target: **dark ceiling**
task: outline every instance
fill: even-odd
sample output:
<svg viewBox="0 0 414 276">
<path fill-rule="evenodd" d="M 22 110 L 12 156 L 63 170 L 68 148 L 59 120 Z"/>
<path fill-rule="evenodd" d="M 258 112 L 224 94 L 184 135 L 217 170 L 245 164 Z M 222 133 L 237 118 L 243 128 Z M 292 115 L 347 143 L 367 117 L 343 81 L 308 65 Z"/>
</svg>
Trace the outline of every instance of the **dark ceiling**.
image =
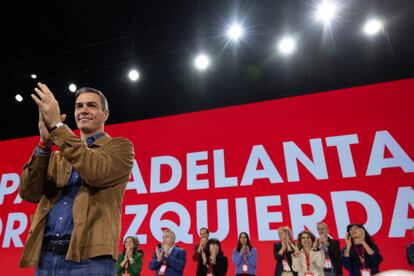
<svg viewBox="0 0 414 276">
<path fill-rule="evenodd" d="M 307 0 L 299 1 L 230 1 L 189 1 L 94 1 L 13 1 L 1 9 L 0 64 L 1 113 L 1 140 L 37 134 L 37 109 L 30 96 L 37 81 L 44 81 L 55 94 L 64 113 L 72 114 L 74 99 L 67 87 L 73 81 L 78 87 L 91 86 L 102 90 L 109 99 L 111 113 L 109 123 L 130 121 L 303 94 L 410 77 L 414 76 L 414 2 L 410 0 L 367 1 L 359 0 L 341 0 L 341 9 L 329 32 L 321 24 L 313 21 L 312 9 L 318 1 Z M 234 18 L 239 18 L 246 27 L 246 37 L 237 46 L 227 41 L 224 34 L 226 25 L 232 22 Z M 280 56 L 275 49 L 276 41 L 285 34 L 292 34 L 298 41 L 297 51 L 289 57 Z M 364 23 L 370 16 L 379 16 L 384 22 L 384 31 L 373 37 L 367 37 L 360 31 Z M 196 72 L 192 66 L 192 58 L 200 51 L 206 51 L 212 58 L 212 66 L 205 73 Z M 135 83 L 128 81 L 127 72 L 132 66 L 140 70 L 141 78 Z M 14 98 L 18 92 L 25 99 L 19 103 Z M 39 75 L 37 80 L 29 78 L 32 73 Z M 74 129 L 74 123 L 71 117 L 67 123 Z"/>
</svg>

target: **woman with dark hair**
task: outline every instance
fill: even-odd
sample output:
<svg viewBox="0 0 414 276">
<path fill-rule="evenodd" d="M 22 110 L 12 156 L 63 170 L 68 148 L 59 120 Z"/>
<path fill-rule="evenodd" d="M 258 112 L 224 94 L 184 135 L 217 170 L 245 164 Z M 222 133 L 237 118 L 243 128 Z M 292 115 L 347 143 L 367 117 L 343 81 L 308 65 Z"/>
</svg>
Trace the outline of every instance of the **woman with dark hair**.
<svg viewBox="0 0 414 276">
<path fill-rule="evenodd" d="M 118 259 L 116 266 L 117 275 L 121 276 L 122 275 L 138 276 L 141 274 L 142 266 L 142 259 L 143 255 L 141 250 L 139 250 L 139 244 L 138 237 L 130 236 L 125 239 L 123 251 L 119 254 Z"/>
<path fill-rule="evenodd" d="M 286 226 L 282 226 L 278 228 L 278 233 L 280 242 L 276 242 L 273 247 L 274 257 L 277 262 L 275 271 L 274 275 L 277 276 L 289 276 L 287 275 L 295 276 L 298 274 L 292 270 L 292 260 L 291 256 L 294 250 L 290 244 L 292 239 L 290 227 Z"/>
<path fill-rule="evenodd" d="M 257 258 L 256 249 L 252 247 L 248 234 L 246 232 L 242 232 L 239 234 L 238 245 L 235 249 L 234 248 L 232 258 L 233 262 L 236 267 L 236 275 L 256 275 L 256 268 Z"/>
<path fill-rule="evenodd" d="M 324 275 L 324 271 L 323 267 L 325 262 L 324 252 L 319 249 L 317 245 L 316 239 L 312 232 L 305 230 L 300 232 L 298 236 L 298 246 L 290 242 L 292 247 L 294 248 L 294 252 L 292 255 L 292 267 L 294 271 L 298 272 L 298 276 L 304 276 L 308 275 L 319 276 Z"/>
<path fill-rule="evenodd" d="M 351 224 L 347 226 L 346 243 L 346 247 L 342 251 L 341 262 L 344 267 L 348 270 L 351 276 L 362 275 L 360 276 L 371 275 L 379 273 L 379 265 L 383 259 L 379 252 L 377 245 L 373 242 L 372 238 L 362 224 Z"/>
<path fill-rule="evenodd" d="M 205 250 L 201 252 L 202 256 L 202 263 L 197 269 L 197 276 L 222 276 L 226 275 L 228 267 L 228 260 L 226 256 L 225 257 L 221 248 L 221 245 L 219 240 L 215 238 L 210 238 L 205 246 Z"/>
</svg>

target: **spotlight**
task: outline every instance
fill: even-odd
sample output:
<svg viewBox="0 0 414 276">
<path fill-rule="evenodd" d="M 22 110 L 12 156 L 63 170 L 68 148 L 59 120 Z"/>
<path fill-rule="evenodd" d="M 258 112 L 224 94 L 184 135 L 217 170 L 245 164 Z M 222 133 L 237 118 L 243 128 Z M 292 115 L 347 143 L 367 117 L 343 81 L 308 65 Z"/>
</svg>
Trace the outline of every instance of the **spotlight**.
<svg viewBox="0 0 414 276">
<path fill-rule="evenodd" d="M 316 14 L 316 19 L 325 23 L 329 23 L 329 21 L 335 17 L 337 9 L 337 6 L 333 2 L 326 0 L 325 0 L 317 7 Z"/>
<path fill-rule="evenodd" d="M 131 81 L 137 81 L 139 79 L 140 75 L 138 71 L 134 69 L 132 70 L 130 70 L 128 76 Z"/>
<path fill-rule="evenodd" d="M 278 49 L 280 53 L 287 55 L 292 53 L 295 49 L 295 43 L 294 39 L 293 39 L 289 37 L 284 37 L 286 38 L 281 39 L 278 44 Z"/>
<path fill-rule="evenodd" d="M 240 39 L 242 37 L 244 32 L 241 26 L 240 25 L 236 23 L 229 27 L 227 34 L 231 40 L 236 41 Z"/>
<path fill-rule="evenodd" d="M 77 86 L 73 83 L 72 82 L 69 86 L 69 91 L 71 92 L 75 92 L 77 88 Z"/>
<path fill-rule="evenodd" d="M 364 26 L 363 31 L 364 29 L 365 34 L 370 35 L 374 35 L 378 33 L 382 28 L 383 26 L 381 21 L 377 19 L 372 19 L 368 21 L 367 21 Z"/>
<path fill-rule="evenodd" d="M 209 57 L 204 54 L 199 54 L 199 56 L 198 54 L 194 60 L 194 65 L 199 71 L 203 71 L 207 69 L 209 67 L 210 63 Z"/>
<path fill-rule="evenodd" d="M 37 77 L 37 75 L 36 74 L 32 74 L 29 76 L 33 79 L 36 79 Z"/>
<path fill-rule="evenodd" d="M 22 102 L 23 101 L 23 97 L 19 94 L 16 94 L 15 99 L 17 102 Z"/>
</svg>

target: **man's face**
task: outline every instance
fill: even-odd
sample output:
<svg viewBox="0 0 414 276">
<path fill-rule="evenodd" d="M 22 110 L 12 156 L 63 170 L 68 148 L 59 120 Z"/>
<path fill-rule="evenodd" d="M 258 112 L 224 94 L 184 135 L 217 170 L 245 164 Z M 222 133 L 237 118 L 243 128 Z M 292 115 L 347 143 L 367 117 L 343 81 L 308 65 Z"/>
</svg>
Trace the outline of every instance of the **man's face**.
<svg viewBox="0 0 414 276">
<path fill-rule="evenodd" d="M 207 232 L 207 230 L 203 228 L 203 229 L 200 230 L 200 236 L 201 238 L 205 238 L 208 239 L 209 235 Z"/>
<path fill-rule="evenodd" d="M 166 244 L 171 247 L 174 245 L 174 240 L 173 236 L 171 232 L 164 232 L 163 235 L 163 243 Z"/>
<path fill-rule="evenodd" d="M 328 229 L 326 225 L 321 223 L 322 224 L 318 224 L 317 227 L 317 229 L 319 236 L 327 236 L 328 234 Z"/>
<path fill-rule="evenodd" d="M 92 93 L 81 93 L 76 100 L 75 109 L 75 119 L 77 126 L 80 130 L 82 132 L 86 134 L 93 134 L 98 132 L 103 131 L 105 122 L 107 120 L 109 113 L 108 111 L 104 111 L 102 105 L 99 95 Z"/>
</svg>

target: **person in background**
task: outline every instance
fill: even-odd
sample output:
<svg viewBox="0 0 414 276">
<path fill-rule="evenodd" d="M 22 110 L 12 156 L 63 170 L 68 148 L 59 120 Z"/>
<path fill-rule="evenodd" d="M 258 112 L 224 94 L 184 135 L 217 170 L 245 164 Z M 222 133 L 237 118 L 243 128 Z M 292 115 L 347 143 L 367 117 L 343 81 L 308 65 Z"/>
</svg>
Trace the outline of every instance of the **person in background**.
<svg viewBox="0 0 414 276">
<path fill-rule="evenodd" d="M 202 266 L 202 251 L 204 251 L 208 240 L 209 238 L 209 232 L 208 228 L 204 227 L 201 227 L 199 231 L 200 238 L 200 242 L 194 245 L 194 252 L 192 258 L 194 262 L 197 262 L 197 269 L 201 264 Z"/>
<path fill-rule="evenodd" d="M 137 237 L 130 236 L 125 239 L 123 251 L 119 254 L 118 259 L 116 266 L 117 275 L 121 276 L 124 275 L 137 276 L 141 275 L 143 256 L 141 252 L 139 252 L 139 241 Z"/>
<path fill-rule="evenodd" d="M 407 246 L 406 251 L 408 263 L 410 265 L 414 268 L 414 241 Z M 412 234 L 414 238 L 414 227 L 412 227 Z"/>
<path fill-rule="evenodd" d="M 185 250 L 175 245 L 176 237 L 174 232 L 170 229 L 166 229 L 163 233 L 163 242 L 156 247 L 152 260 L 149 265 L 150 270 L 155 271 L 155 275 L 176 276 L 182 276 L 186 263 L 186 254 Z"/>
<path fill-rule="evenodd" d="M 319 222 L 317 225 L 317 230 L 319 235 L 319 239 L 317 239 L 318 247 L 321 250 L 325 253 L 324 272 L 325 276 L 329 276 L 342 275 L 342 268 L 340 262 L 341 254 L 340 245 L 339 241 L 333 239 L 329 237 L 329 230 L 328 225 L 324 222 Z"/>
<path fill-rule="evenodd" d="M 294 271 L 298 272 L 298 276 L 305 276 L 309 275 L 318 276 L 324 275 L 323 267 L 325 262 L 324 252 L 319 249 L 317 245 L 316 239 L 312 232 L 305 230 L 298 234 L 298 246 L 297 246 L 291 242 L 291 246 L 293 247 L 294 251 L 292 255 L 292 267 Z"/>
<path fill-rule="evenodd" d="M 350 224 L 347 226 L 346 243 L 346 247 L 342 250 L 341 262 L 344 267 L 348 270 L 351 276 L 360 276 L 371 275 L 379 273 L 379 266 L 383 259 L 376 244 L 373 241 L 371 237 L 367 231 L 362 224 Z"/>
<path fill-rule="evenodd" d="M 250 242 L 249 235 L 245 232 L 241 232 L 239 235 L 237 248 L 233 249 L 232 260 L 236 268 L 236 275 L 256 275 L 257 258 L 257 254 L 256 249 L 252 246 Z"/>
<path fill-rule="evenodd" d="M 298 274 L 292 270 L 292 261 L 291 254 L 294 253 L 294 250 L 290 244 L 292 239 L 291 238 L 291 229 L 287 226 L 283 226 L 279 227 L 278 232 L 280 242 L 275 242 L 273 249 L 274 257 L 277 262 L 274 275 L 279 276 L 283 275 L 284 276 L 292 275 L 296 276 Z"/>
<path fill-rule="evenodd" d="M 228 259 L 224 254 L 222 250 L 221 245 L 219 240 L 214 238 L 210 238 L 205 246 L 205 250 L 201 252 L 202 260 L 202 264 L 198 267 L 196 276 L 222 276 L 226 275 L 228 267 Z"/>
</svg>

